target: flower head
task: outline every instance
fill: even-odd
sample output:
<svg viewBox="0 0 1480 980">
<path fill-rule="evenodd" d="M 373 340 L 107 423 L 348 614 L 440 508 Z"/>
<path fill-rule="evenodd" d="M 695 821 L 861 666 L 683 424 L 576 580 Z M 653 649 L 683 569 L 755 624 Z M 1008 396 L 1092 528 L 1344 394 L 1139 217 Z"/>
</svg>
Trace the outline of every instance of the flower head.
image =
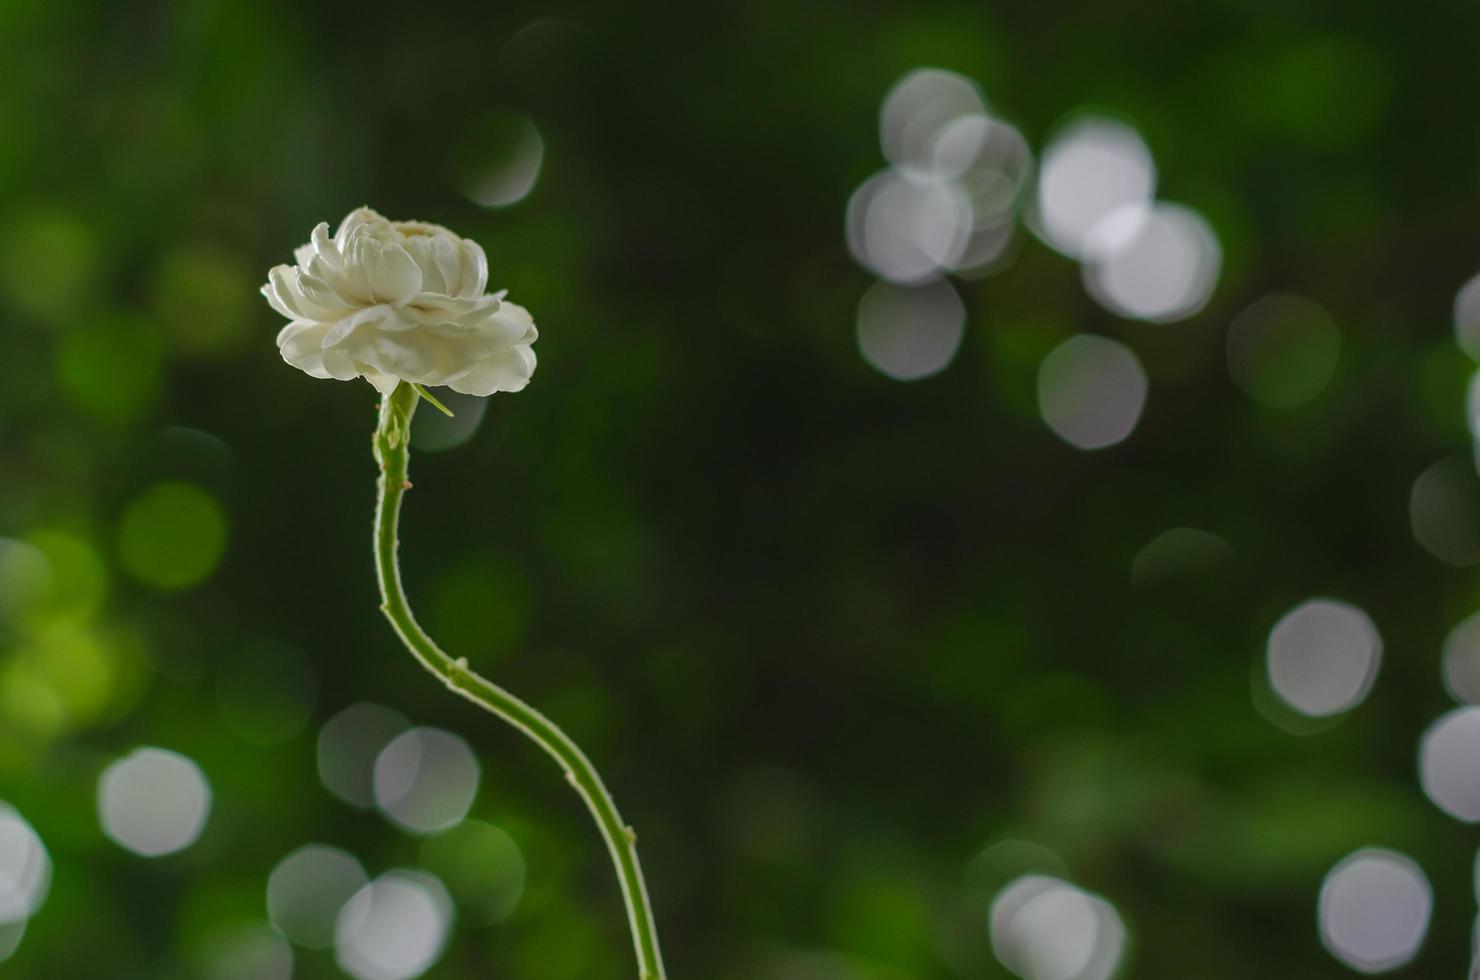
<svg viewBox="0 0 1480 980">
<path fill-rule="evenodd" d="M 524 388 L 537 365 L 532 346 L 538 334 L 529 311 L 504 299 L 505 291 L 487 294 L 488 264 L 483 248 L 443 227 L 423 222 L 392 222 L 366 206 L 349 213 L 331 238 L 326 222 L 314 228 L 310 243 L 295 250 L 296 265 L 274 266 L 261 290 L 271 306 L 291 321 L 276 337 L 284 361 L 314 377 L 347 380 L 363 376 L 384 394 L 393 390 L 399 381 L 425 385 L 445 385 L 458 392 L 481 396 Z"/>
</svg>

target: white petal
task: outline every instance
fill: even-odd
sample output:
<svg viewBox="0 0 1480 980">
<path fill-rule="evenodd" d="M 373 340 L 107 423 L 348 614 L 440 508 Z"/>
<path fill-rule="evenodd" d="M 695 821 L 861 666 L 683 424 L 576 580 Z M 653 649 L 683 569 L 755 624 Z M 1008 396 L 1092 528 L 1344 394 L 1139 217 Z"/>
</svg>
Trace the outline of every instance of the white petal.
<svg viewBox="0 0 1480 980">
<path fill-rule="evenodd" d="M 537 366 L 537 357 L 535 352 L 531 346 L 527 345 L 520 345 L 514 349 L 524 364 L 526 381 L 531 378 Z"/>
<path fill-rule="evenodd" d="M 356 228 L 364 225 L 381 224 L 388 224 L 385 218 L 367 206 L 363 206 L 350 212 L 341 222 L 334 235 L 333 241 L 341 254 L 347 253 L 346 244 L 351 234 Z"/>
<path fill-rule="evenodd" d="M 361 234 L 357 228 L 350 235 L 341 249 L 344 260 L 340 288 L 341 294 L 353 305 L 375 305 L 374 292 L 370 277 L 370 251 L 380 247 L 370 236 Z"/>
<path fill-rule="evenodd" d="M 405 249 L 395 244 L 387 245 L 365 237 L 361 258 L 366 263 L 365 270 L 372 298 L 376 303 L 389 303 L 393 305 L 405 305 L 421 288 L 421 273 L 415 261 Z"/>
<path fill-rule="evenodd" d="M 350 315 L 339 320 L 326 331 L 323 341 L 325 348 L 342 347 L 350 343 L 350 338 L 357 332 L 363 330 L 375 331 L 382 321 L 391 316 L 392 312 L 391 308 L 383 305 L 379 305 L 355 311 Z"/>
<path fill-rule="evenodd" d="M 299 307 L 297 300 L 291 285 L 296 272 L 295 266 L 280 265 L 272 268 L 269 272 L 269 283 L 272 293 L 268 300 L 277 311 L 292 319 L 314 319 L 311 315 Z"/>
<path fill-rule="evenodd" d="M 490 297 L 465 298 L 448 296 L 440 293 L 422 292 L 413 297 L 402 309 L 422 323 L 431 324 L 449 321 L 474 322 L 485 317 L 497 307 L 497 302 L 489 303 Z"/>
<path fill-rule="evenodd" d="M 384 393 L 401 381 L 450 386 L 457 391 L 480 395 L 523 389 L 535 370 L 536 358 L 531 345 L 539 335 L 528 309 L 503 301 L 504 292 L 487 295 L 488 263 L 483 248 L 439 226 L 420 222 L 391 223 L 369 208 L 355 209 L 331 236 L 326 222 L 314 227 L 309 244 L 295 251 L 298 265 L 274 267 L 262 291 L 275 310 L 290 320 L 277 339 L 285 361 L 316 377 L 349 378 L 364 377 Z"/>
<path fill-rule="evenodd" d="M 284 304 L 277 294 L 271 279 L 273 273 L 269 272 L 269 282 L 260 287 L 260 291 L 274 311 L 291 320 L 297 318 L 295 313 Z"/>
<path fill-rule="evenodd" d="M 359 291 L 351 287 L 346 276 L 343 262 L 337 258 L 332 260 L 320 255 L 315 255 L 306 266 L 301 267 L 304 274 L 326 285 L 334 294 L 338 305 L 349 309 L 362 302 Z"/>
<path fill-rule="evenodd" d="M 443 376 L 465 364 L 464 354 L 456 346 L 425 330 L 404 315 L 401 309 L 383 305 L 356 312 L 334 326 L 324 338 L 326 362 L 332 367 L 337 360 L 329 355 L 330 350 L 341 356 L 360 374 L 380 373 L 422 383 L 439 384 Z"/>
<path fill-rule="evenodd" d="M 366 380 L 370 382 L 383 396 L 390 396 L 401 380 L 394 376 L 371 371 L 365 375 Z"/>
<path fill-rule="evenodd" d="M 327 321 L 336 320 L 351 309 L 350 305 L 333 289 L 327 281 L 300 267 L 293 281 L 294 293 L 296 305 L 314 318 Z M 310 266 L 322 269 L 322 264 L 315 260 Z"/>
<path fill-rule="evenodd" d="M 328 378 L 332 376 L 324 368 L 322 352 L 322 338 L 327 329 L 325 325 L 310 321 L 296 320 L 283 328 L 276 338 L 282 358 L 289 364 L 316 378 Z"/>
<path fill-rule="evenodd" d="M 526 308 L 512 302 L 504 301 L 490 320 L 491 329 L 501 338 L 507 338 L 506 342 L 511 345 L 518 343 L 531 343 L 538 336 L 532 316 Z"/>
<path fill-rule="evenodd" d="M 444 285 L 440 291 L 448 295 L 459 295 L 463 284 L 462 255 L 463 250 L 458 239 L 451 235 L 439 235 L 431 240 L 431 257 L 439 272 Z M 425 287 L 429 292 L 431 287 Z"/>
<path fill-rule="evenodd" d="M 460 252 L 461 282 L 457 295 L 466 297 L 482 294 L 487 286 L 489 271 L 486 253 L 477 243 L 469 239 L 462 239 Z"/>
<path fill-rule="evenodd" d="M 340 259 L 339 251 L 328 231 L 328 226 L 326 222 L 320 222 L 313 230 L 311 237 L 311 243 L 317 255 L 331 264 L 337 264 Z"/>
<path fill-rule="evenodd" d="M 405 239 L 402 246 L 417 264 L 421 276 L 420 289 L 424 293 L 445 295 L 449 292 L 445 278 L 435 259 L 433 252 L 435 240 L 426 236 L 417 236 Z"/>
<path fill-rule="evenodd" d="M 360 376 L 362 372 L 355 364 L 347 352 L 337 347 L 323 350 L 323 368 L 329 376 L 339 380 L 350 380 Z"/>
<path fill-rule="evenodd" d="M 490 395 L 497 391 L 515 392 L 523 389 L 528 383 L 535 367 L 535 359 L 532 349 L 520 347 L 509 350 L 478 363 L 465 373 L 447 382 L 448 387 L 461 393 L 482 396 Z"/>
</svg>

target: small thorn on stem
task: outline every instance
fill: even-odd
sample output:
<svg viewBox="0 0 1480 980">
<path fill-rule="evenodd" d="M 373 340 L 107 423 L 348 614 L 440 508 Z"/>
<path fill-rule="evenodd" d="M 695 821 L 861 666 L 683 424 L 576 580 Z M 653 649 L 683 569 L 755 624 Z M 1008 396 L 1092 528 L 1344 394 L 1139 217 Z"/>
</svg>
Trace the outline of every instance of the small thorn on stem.
<svg viewBox="0 0 1480 980">
<path fill-rule="evenodd" d="M 403 491 L 409 490 L 413 488 L 412 482 L 408 480 L 404 480 L 402 484 Z"/>
</svg>

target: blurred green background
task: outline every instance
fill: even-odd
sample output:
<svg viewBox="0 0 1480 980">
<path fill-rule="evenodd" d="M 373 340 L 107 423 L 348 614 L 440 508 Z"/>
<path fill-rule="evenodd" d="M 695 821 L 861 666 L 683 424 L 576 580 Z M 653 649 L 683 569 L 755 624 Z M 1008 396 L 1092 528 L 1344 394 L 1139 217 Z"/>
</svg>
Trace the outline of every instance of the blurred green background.
<svg viewBox="0 0 1480 980">
<path fill-rule="evenodd" d="M 27 924 L 0 901 L 0 974 L 19 978 L 340 977 L 334 949 L 290 948 L 268 925 L 267 880 L 284 856 L 313 841 L 353 855 L 368 876 L 420 867 L 445 885 L 456 922 L 428 977 L 630 978 L 631 951 L 607 858 L 585 812 L 543 755 L 420 673 L 377 614 L 369 544 L 375 394 L 368 384 L 316 382 L 282 364 L 272 340 L 281 322 L 256 293 L 268 267 L 356 205 L 446 224 L 488 249 L 493 282 L 536 315 L 540 368 L 526 393 L 459 402 L 456 424 L 423 417 L 403 529 L 407 585 L 432 635 L 553 715 L 591 752 L 636 829 L 674 978 L 861 980 L 1007 977 L 987 927 L 992 897 L 1023 871 L 1049 872 L 1106 898 L 1127 929 L 1122 974 L 1152 978 L 1335 978 L 1355 975 L 1322 946 L 1316 898 L 1336 862 L 1369 845 L 1408 854 L 1432 883 L 1433 920 L 1406 977 L 1460 977 L 1470 961 L 1477 834 L 1425 798 L 1416 760 L 1421 734 L 1454 704 L 1439 669 L 1445 635 L 1479 605 L 1480 503 L 1463 407 L 1472 366 L 1452 336 L 1455 293 L 1480 267 L 1480 117 L 1474 97 L 1475 4 L 1138 3 L 292 4 L 263 0 L 116 3 L 10 0 L 1 6 L 0 221 L 0 797 L 36 832 L 51 863 L 50 892 Z M 849 255 L 843 218 L 857 186 L 880 168 L 879 105 L 898 80 L 923 65 L 961 73 L 1038 154 L 1062 120 L 1093 107 L 1135 127 L 1156 159 L 1159 195 L 1197 209 L 1221 242 L 1222 268 L 1204 309 L 1174 324 L 1145 324 L 1107 312 L 1081 284 L 1081 269 L 1025 231 L 990 275 L 952 280 L 966 310 L 964 339 L 944 371 L 902 383 L 861 357 L 854 321 L 875 277 Z M 324 725 L 357 702 L 379 704 L 387 738 L 409 723 L 455 732 L 482 765 L 470 824 L 421 834 L 325 788 Z M 1280 616 L 1314 595 L 1361 607 L 1383 637 L 1382 667 L 1366 701 L 1319 723 L 1280 708 L 1265 679 L 1265 643 Z M 1080 332 L 1118 339 L 1143 363 L 1150 391 L 1135 431 L 1116 446 L 1085 453 L 1059 438 L 1042 417 L 1040 363 Z M 99 778 L 141 745 L 193 759 L 210 787 L 209 816 L 187 847 L 146 858 L 104 834 Z M 1271 292 L 1312 299 L 1340 330 L 1335 369 L 1278 363 L 1261 402 L 1230 379 L 1225 340 L 1238 313 Z M 1143 548 L 1177 526 L 1210 532 L 1200 547 Z M 1414 480 L 1447 459 L 1434 520 Z M 1314 394 L 1281 406 L 1279 364 Z"/>
</svg>

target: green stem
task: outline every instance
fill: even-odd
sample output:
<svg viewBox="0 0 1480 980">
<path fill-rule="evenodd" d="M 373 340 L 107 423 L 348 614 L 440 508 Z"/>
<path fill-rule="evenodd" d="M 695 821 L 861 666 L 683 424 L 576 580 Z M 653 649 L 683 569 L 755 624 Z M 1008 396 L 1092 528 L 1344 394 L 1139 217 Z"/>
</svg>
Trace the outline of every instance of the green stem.
<svg viewBox="0 0 1480 980">
<path fill-rule="evenodd" d="M 382 599 L 381 609 L 406 647 L 422 666 L 442 680 L 448 688 L 514 726 L 561 764 L 568 781 L 589 807 L 610 852 L 625 902 L 641 980 L 664 980 L 665 974 L 652 913 L 637 853 L 635 832 L 623 822 L 613 800 L 586 754 L 553 722 L 524 701 L 469 669 L 466 658 L 454 659 L 437 646 L 416 621 L 405 596 L 398 564 L 398 524 L 400 507 L 408 482 L 410 425 L 419 397 L 413 386 L 403 383 L 382 400 L 379 426 L 374 438 L 374 451 L 381 468 L 374 534 L 377 573 Z"/>
</svg>

